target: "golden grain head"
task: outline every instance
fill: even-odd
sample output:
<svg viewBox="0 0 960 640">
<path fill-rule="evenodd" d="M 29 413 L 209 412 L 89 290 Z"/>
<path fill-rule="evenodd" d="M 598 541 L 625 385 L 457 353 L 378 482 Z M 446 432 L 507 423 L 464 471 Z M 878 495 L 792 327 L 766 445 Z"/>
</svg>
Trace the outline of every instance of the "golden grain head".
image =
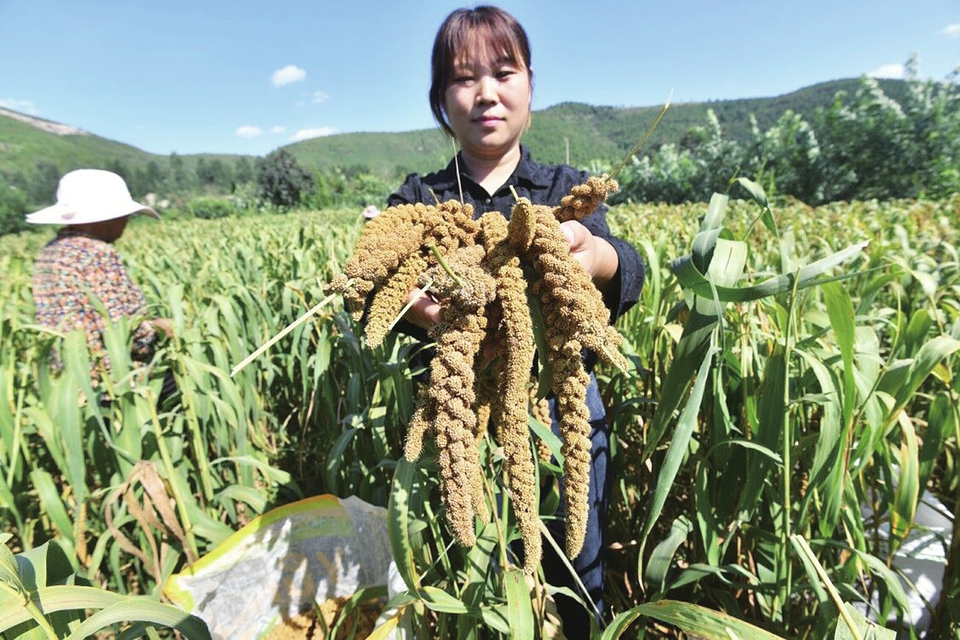
<svg viewBox="0 0 960 640">
<path fill-rule="evenodd" d="M 584 348 L 605 352 L 601 357 L 616 359 L 619 333 L 609 325 L 609 312 L 591 279 L 571 255 L 559 222 L 587 217 L 618 187 L 613 180 L 595 177 L 576 187 L 554 208 L 519 199 L 508 218 L 499 212 L 487 212 L 474 221 L 472 207 L 453 200 L 434 205 L 416 204 L 391 207 L 366 226 L 349 261 L 327 290 L 342 293 L 347 308 L 357 318 L 369 301 L 367 344 L 379 344 L 394 322 L 413 286 L 428 287 L 441 306 L 441 322 L 427 333 L 437 343 L 428 385 L 424 389 L 408 429 L 404 456 L 413 461 L 421 454 L 426 436 L 434 438 L 437 448 L 437 466 L 447 523 L 458 543 L 471 546 L 475 541 L 474 518 L 486 512 L 478 439 L 485 433 L 487 421 L 495 422 L 494 435 L 504 452 L 506 479 L 524 544 L 527 573 L 535 570 L 541 556 L 536 471 L 528 424 L 530 374 L 535 350 L 527 290 L 538 296 L 546 322 L 544 331 L 549 353 L 541 355 L 553 364 L 557 415 L 565 460 L 568 554 L 579 553 L 585 530 L 590 463 L 589 416 L 585 401 L 587 378 L 581 355 Z M 484 345 L 497 345 L 500 352 L 486 375 L 478 375 L 487 359 L 480 355 Z M 546 425 L 553 421 L 543 403 L 534 403 L 539 417 Z M 550 455 L 538 445 L 538 455 Z"/>
</svg>

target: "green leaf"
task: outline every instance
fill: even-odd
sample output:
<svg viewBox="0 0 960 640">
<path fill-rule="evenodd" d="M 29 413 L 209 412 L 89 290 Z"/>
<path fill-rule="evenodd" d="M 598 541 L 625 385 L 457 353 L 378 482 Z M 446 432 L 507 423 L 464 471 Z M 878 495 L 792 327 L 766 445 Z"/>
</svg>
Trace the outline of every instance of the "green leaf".
<svg viewBox="0 0 960 640">
<path fill-rule="evenodd" d="M 644 604 L 635 608 L 641 614 L 675 626 L 689 634 L 700 636 L 706 640 L 730 640 L 734 638 L 757 640 L 772 640 L 781 638 L 758 627 L 726 614 L 690 603 L 668 600 Z"/>
<path fill-rule="evenodd" d="M 537 377 L 537 398 L 542 401 L 553 387 L 553 367 L 548 358 L 549 348 L 545 336 L 545 324 L 539 297 L 533 292 L 531 283 L 536 281 L 536 276 L 533 272 L 532 267 L 524 266 L 524 272 L 528 285 L 526 290 L 528 305 L 530 312 L 533 333 L 537 351 L 537 361 L 539 369 Z"/>
<path fill-rule="evenodd" d="M 460 600 L 441 589 L 430 586 L 425 586 L 415 590 L 417 594 L 427 607 L 432 610 L 441 613 L 446 613 L 463 615 L 469 612 L 468 607 Z"/>
<path fill-rule="evenodd" d="M 724 568 L 704 563 L 694 563 L 682 571 L 678 577 L 670 583 L 670 587 L 674 589 L 693 583 L 697 582 L 704 577 L 709 576 L 713 576 L 724 584 L 731 584 L 730 580 L 726 577 Z"/>
<path fill-rule="evenodd" d="M 419 577 L 415 569 L 413 551 L 409 533 L 410 521 L 409 505 L 413 487 L 413 482 L 416 471 L 416 465 L 402 458 L 396 463 L 388 506 L 388 534 L 394 559 L 396 563 L 399 574 L 410 591 L 415 592 L 420 588 L 420 582 Z"/>
<path fill-rule="evenodd" d="M 898 420 L 901 427 L 901 439 L 898 480 L 891 512 L 891 528 L 890 553 L 894 553 L 907 535 L 913 523 L 917 508 L 920 493 L 919 476 L 919 446 L 913 424 L 910 420 Z"/>
<path fill-rule="evenodd" d="M 290 473 L 272 466 L 268 463 L 249 455 L 245 456 L 227 456 L 218 458 L 210 461 L 211 466 L 227 463 L 233 463 L 239 466 L 249 466 L 254 468 L 261 472 L 264 476 L 273 482 L 283 485 L 287 485 L 291 481 L 291 477 Z"/>
<path fill-rule="evenodd" d="M 680 516 L 672 523 L 669 535 L 654 548 L 647 563 L 645 578 L 647 584 L 655 586 L 658 593 L 664 590 L 666 577 L 673 560 L 676 551 L 694 529 L 693 524 L 686 516 Z"/>
<path fill-rule="evenodd" d="M 641 614 L 637 607 L 618 614 L 605 629 L 600 640 L 618 640 L 622 635 Z"/>
<path fill-rule="evenodd" d="M 795 349 L 793 353 L 800 356 L 806 362 L 818 383 L 824 399 L 819 431 L 815 435 L 813 462 L 810 469 L 809 488 L 805 498 L 803 514 L 806 513 L 808 505 L 817 497 L 823 501 L 818 510 L 817 520 L 820 533 L 825 536 L 831 535 L 839 521 L 840 511 L 843 501 L 843 490 L 846 479 L 842 458 L 846 445 L 841 423 L 840 392 L 836 389 L 835 370 L 827 366 L 813 353 L 805 349 Z"/>
<path fill-rule="evenodd" d="M 883 628 L 867 619 L 863 614 L 852 605 L 848 603 L 843 603 L 849 617 L 853 619 L 858 633 L 861 640 L 895 640 L 898 636 L 894 630 Z M 847 624 L 842 620 L 838 620 L 833 640 L 855 640 L 856 637 Z"/>
<path fill-rule="evenodd" d="M 27 590 L 21 579 L 17 561 L 14 555 L 5 542 L 4 544 L 0 544 L 0 583 L 9 585 L 21 593 Z"/>
<path fill-rule="evenodd" d="M 855 324 L 853 304 L 849 295 L 840 283 L 836 282 L 823 284 L 821 288 L 832 329 L 842 356 L 843 364 L 843 394 L 842 398 L 843 420 L 843 425 L 850 425 L 855 405 L 856 386 L 854 368 Z"/>
<path fill-rule="evenodd" d="M 919 486 L 925 487 L 948 438 L 954 434 L 958 428 L 956 407 L 948 392 L 942 391 L 935 396 L 930 408 L 930 416 L 923 434 L 923 439 L 919 454 Z"/>
<path fill-rule="evenodd" d="M 784 274 L 770 278 L 756 285 L 744 287 L 715 286 L 717 298 L 723 302 L 746 302 L 784 293 L 795 289 L 799 290 L 828 282 L 852 277 L 857 274 L 846 274 L 835 277 L 828 277 L 824 275 L 831 269 L 845 262 L 864 249 L 869 243 L 865 241 L 858 243 L 815 262 L 802 267 L 795 273 Z M 683 287 L 692 290 L 695 294 L 708 298 L 713 297 L 713 285 L 694 264 L 690 256 L 674 261 L 673 271 Z"/>
<path fill-rule="evenodd" d="M 487 577 L 491 570 L 491 565 L 495 556 L 498 539 L 497 525 L 490 521 L 483 526 L 476 543 L 467 553 L 465 566 L 466 580 L 462 593 L 464 602 L 470 607 L 479 608 L 483 602 Z"/>
<path fill-rule="evenodd" d="M 84 421 L 78 403 L 81 392 L 90 400 L 96 401 L 96 395 L 90 388 L 90 364 L 87 356 L 88 352 L 84 334 L 80 331 L 71 331 L 65 337 L 62 350 L 64 362 L 64 370 L 54 386 L 54 396 L 51 400 L 49 409 L 63 447 L 65 468 L 60 469 L 67 477 L 78 502 L 86 499 L 86 466 L 84 458 L 83 439 Z"/>
<path fill-rule="evenodd" d="M 564 458 L 562 451 L 562 442 L 558 435 L 553 432 L 549 425 L 544 425 L 532 416 L 528 416 L 528 424 L 530 428 L 535 434 L 539 438 L 546 444 L 557 463 L 562 466 Z"/>
<path fill-rule="evenodd" d="M 721 229 L 726 208 L 729 202 L 729 196 L 719 193 L 713 193 L 709 202 L 707 211 L 700 226 L 700 232 L 709 232 L 716 231 Z"/>
<path fill-rule="evenodd" d="M 354 436 L 358 432 L 358 428 L 352 427 L 344 431 L 336 440 L 327 457 L 326 476 L 327 486 L 331 492 L 336 493 L 339 485 L 338 478 L 341 463 L 345 457 L 345 452 L 350 444 Z"/>
<path fill-rule="evenodd" d="M 52 477 L 46 470 L 37 468 L 31 471 L 30 476 L 37 493 L 44 512 L 48 516 L 62 538 L 66 542 L 72 547 L 74 542 L 73 524 L 60 497 Z"/>
<path fill-rule="evenodd" d="M 65 640 L 82 640 L 109 626 L 119 623 L 144 622 L 163 625 L 181 632 L 186 640 L 209 640 L 211 636 L 205 622 L 175 607 L 144 598 L 127 598 L 97 612 L 74 629 L 74 630 Z"/>
<path fill-rule="evenodd" d="M 756 442 L 769 451 L 781 450 L 783 426 L 786 409 L 785 402 L 785 387 L 787 376 L 784 348 L 778 344 L 769 358 L 764 369 L 761 386 L 757 393 L 758 397 L 758 421 L 754 438 Z M 767 483 L 767 477 L 773 465 L 766 455 L 762 458 L 749 454 L 743 490 L 738 497 L 738 511 L 748 514 L 753 514 L 760 503 L 759 499 Z"/>
<path fill-rule="evenodd" d="M 896 395 L 896 403 L 898 408 L 904 407 L 915 394 L 927 377 L 940 362 L 960 349 L 960 341 L 946 335 L 941 335 L 935 337 L 923 344 L 916 357 L 910 365 L 908 377 L 905 385 L 899 389 Z"/>
<path fill-rule="evenodd" d="M 518 567 L 508 567 L 504 574 L 504 586 L 507 603 L 507 617 L 512 638 L 535 638 L 535 628 L 530 593 L 526 583 L 526 577 Z"/>
<path fill-rule="evenodd" d="M 660 441 L 674 418 L 674 413 L 678 408 L 697 373 L 697 368 L 707 353 L 712 341 L 713 330 L 719 325 L 716 317 L 701 314 L 693 309 L 688 317 L 675 351 L 673 362 L 661 387 L 662 391 L 655 413 L 652 419 L 644 457 L 648 458 L 659 445 Z"/>
<path fill-rule="evenodd" d="M 656 482 L 651 506 L 641 536 L 640 552 L 638 556 L 638 573 L 642 574 L 643 552 L 648 537 L 659 517 L 687 451 L 695 428 L 702 398 L 706 387 L 713 355 L 716 349 L 706 349 L 696 377 L 696 382 L 685 407 L 682 412 Z"/>
<path fill-rule="evenodd" d="M 761 218 L 764 225 L 775 237 L 779 237 L 778 230 L 765 192 L 761 185 L 743 177 L 738 177 L 735 182 L 745 189 L 749 193 L 751 197 L 762 209 Z"/>
</svg>

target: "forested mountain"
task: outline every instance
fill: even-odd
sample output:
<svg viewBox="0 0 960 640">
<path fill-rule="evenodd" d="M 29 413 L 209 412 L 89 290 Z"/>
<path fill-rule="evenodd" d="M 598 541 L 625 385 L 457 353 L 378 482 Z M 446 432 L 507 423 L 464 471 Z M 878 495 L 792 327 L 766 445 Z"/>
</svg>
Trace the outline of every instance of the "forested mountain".
<svg viewBox="0 0 960 640">
<path fill-rule="evenodd" d="M 39 171 L 47 178 L 84 165 L 118 169 L 129 177 L 138 175 L 148 183 L 153 175 L 181 171 L 193 174 L 199 165 L 232 167 L 240 160 L 254 164 L 257 157 L 204 154 L 182 156 L 154 154 L 71 127 L 33 118 L 30 124 L 19 114 L 0 109 L 0 178 L 12 184 L 28 184 Z M 595 159 L 610 163 L 617 161 L 642 137 L 663 105 L 636 107 L 596 106 L 579 103 L 563 103 L 535 112 L 526 141 L 542 162 L 569 162 L 583 167 Z M 350 172 L 363 171 L 391 177 L 435 168 L 451 156 L 451 143 L 436 128 L 398 133 L 346 133 L 298 142 L 283 147 L 303 166 L 322 170 L 337 168 Z M 754 115 L 763 130 L 789 109 L 810 120 L 817 109 L 831 104 L 837 91 L 856 92 L 859 79 L 829 81 L 776 97 L 672 104 L 643 151 L 653 151 L 666 142 L 681 144 L 690 128 L 704 125 L 708 108 L 714 110 L 727 138 L 742 143 L 750 133 L 750 114 Z M 883 91 L 895 99 L 905 91 L 905 81 L 880 80 Z"/>
<path fill-rule="evenodd" d="M 593 106 L 580 103 L 561 103 L 534 113 L 531 128 L 525 139 L 540 161 L 551 163 L 568 161 L 574 165 L 585 166 L 595 159 L 612 163 L 622 158 L 646 132 L 663 105 L 635 107 Z M 424 171 L 433 169 L 451 157 L 451 142 L 435 129 L 396 133 L 359 133 L 335 135 L 303 141 L 285 147 L 302 165 L 326 168 L 335 166 L 363 168 L 376 173 L 394 175 L 408 171 Z M 821 83 L 778 97 L 672 104 L 647 143 L 646 151 L 651 151 L 668 142 L 680 144 L 691 127 L 705 125 L 708 109 L 714 111 L 729 140 L 744 143 L 750 134 L 750 115 L 754 114 L 761 129 L 767 129 L 788 109 L 810 121 L 818 109 L 831 106 L 838 91 L 856 92 L 860 81 L 856 78 Z M 906 92 L 906 82 L 899 80 L 880 80 L 879 85 L 888 96 L 897 99 Z"/>
</svg>

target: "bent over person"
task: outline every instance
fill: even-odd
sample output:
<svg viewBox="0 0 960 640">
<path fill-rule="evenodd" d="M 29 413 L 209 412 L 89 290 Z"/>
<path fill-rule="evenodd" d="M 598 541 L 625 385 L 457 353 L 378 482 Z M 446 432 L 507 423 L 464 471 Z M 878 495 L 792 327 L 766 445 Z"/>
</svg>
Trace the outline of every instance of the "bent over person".
<svg viewBox="0 0 960 640">
<path fill-rule="evenodd" d="M 124 317 L 130 318 L 145 317 L 146 305 L 142 291 L 129 277 L 119 254 L 112 244 L 122 235 L 131 215 L 142 214 L 160 218 L 156 210 L 133 200 L 124 179 L 113 172 L 91 169 L 80 169 L 65 174 L 59 181 L 56 204 L 27 215 L 27 223 L 64 225 L 53 240 L 44 247 L 35 261 L 32 282 L 32 290 L 39 324 L 57 331 L 83 330 L 91 354 L 102 359 L 104 366 L 109 369 L 109 360 L 106 356 L 102 333 L 107 326 L 96 298 L 113 323 Z M 133 331 L 132 355 L 135 361 L 149 362 L 153 355 L 158 329 L 170 335 L 170 319 L 143 319 Z M 164 382 L 163 396 L 173 392 L 172 376 Z M 99 377 L 95 368 L 90 374 L 96 386 Z"/>
</svg>

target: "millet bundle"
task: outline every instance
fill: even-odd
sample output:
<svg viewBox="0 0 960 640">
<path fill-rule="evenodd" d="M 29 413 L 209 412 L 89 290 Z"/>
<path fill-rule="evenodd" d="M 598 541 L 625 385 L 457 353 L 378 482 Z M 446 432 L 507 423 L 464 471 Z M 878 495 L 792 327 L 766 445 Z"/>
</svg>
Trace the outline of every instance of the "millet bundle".
<svg viewBox="0 0 960 640">
<path fill-rule="evenodd" d="M 491 436 L 503 450 L 509 492 L 524 545 L 524 570 L 532 573 L 542 558 L 534 452 L 531 446 L 528 416 L 538 395 L 529 388 L 536 349 L 527 290 L 539 298 L 545 325 L 543 331 L 548 352 L 540 355 L 553 367 L 552 382 L 564 458 L 567 555 L 575 558 L 583 544 L 588 506 L 590 447 L 586 388 L 589 378 L 583 366 L 582 351 L 587 348 L 612 365 L 625 369 L 626 361 L 619 352 L 620 335 L 609 323 L 609 313 L 590 277 L 571 254 L 559 222 L 583 219 L 617 187 L 612 179 L 591 178 L 562 199 L 558 208 L 536 205 L 521 197 L 513 207 L 509 220 L 499 212 L 489 212 L 474 221 L 472 206 L 450 201 L 431 206 L 421 204 L 392 206 L 366 225 L 353 254 L 327 290 L 341 293 L 348 311 L 358 320 L 366 318 L 365 339 L 371 347 L 380 343 L 402 312 L 408 295 L 415 285 L 427 289 L 441 307 L 441 322 L 427 334 L 437 343 L 428 385 L 423 388 L 406 436 L 404 456 L 412 462 L 420 456 L 426 436 L 436 442 L 441 491 L 449 526 L 457 542 L 470 547 L 475 543 L 474 516 L 486 513 L 478 444 L 490 424 Z M 493 346 L 497 356 L 487 361 L 484 346 Z"/>
</svg>

